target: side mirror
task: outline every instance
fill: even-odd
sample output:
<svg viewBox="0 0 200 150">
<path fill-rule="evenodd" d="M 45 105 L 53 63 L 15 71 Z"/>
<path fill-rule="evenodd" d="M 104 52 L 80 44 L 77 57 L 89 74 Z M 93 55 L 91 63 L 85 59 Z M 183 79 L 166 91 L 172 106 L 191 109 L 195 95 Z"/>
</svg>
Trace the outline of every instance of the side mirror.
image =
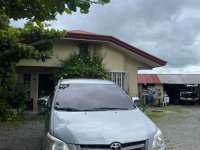
<svg viewBox="0 0 200 150">
<path fill-rule="evenodd" d="M 136 106 L 140 106 L 141 102 L 139 98 L 137 97 L 131 97 L 131 99 Z"/>
<path fill-rule="evenodd" d="M 39 98 L 37 102 L 38 106 L 42 107 L 43 108 L 47 107 L 48 105 L 49 96 L 47 96 Z"/>
</svg>

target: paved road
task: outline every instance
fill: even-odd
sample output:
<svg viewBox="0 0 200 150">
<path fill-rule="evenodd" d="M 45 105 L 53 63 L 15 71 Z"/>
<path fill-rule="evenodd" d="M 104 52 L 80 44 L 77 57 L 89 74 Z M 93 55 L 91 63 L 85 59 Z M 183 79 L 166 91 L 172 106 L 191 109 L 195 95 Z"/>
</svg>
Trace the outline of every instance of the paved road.
<svg viewBox="0 0 200 150">
<path fill-rule="evenodd" d="M 167 147 L 168 150 L 200 150 L 200 107 L 199 105 L 193 106 L 189 105 L 186 105 L 178 107 L 181 108 L 181 112 L 167 111 L 165 112 L 165 116 L 161 118 L 154 122 L 157 124 L 157 125 L 162 131 L 164 135 L 165 140 Z"/>
<path fill-rule="evenodd" d="M 194 106 L 187 105 L 183 106 L 177 106 L 182 110 L 178 112 L 172 111 L 165 111 L 165 115 L 161 118 L 155 121 L 155 122 L 163 132 L 165 140 L 168 150 L 200 150 L 200 106 Z M 4 147 L 5 148 L 11 148 L 11 150 L 39 150 L 41 149 L 43 129 L 44 122 L 40 120 L 34 120 L 24 124 L 10 124 L 0 123 L 0 150 Z"/>
</svg>

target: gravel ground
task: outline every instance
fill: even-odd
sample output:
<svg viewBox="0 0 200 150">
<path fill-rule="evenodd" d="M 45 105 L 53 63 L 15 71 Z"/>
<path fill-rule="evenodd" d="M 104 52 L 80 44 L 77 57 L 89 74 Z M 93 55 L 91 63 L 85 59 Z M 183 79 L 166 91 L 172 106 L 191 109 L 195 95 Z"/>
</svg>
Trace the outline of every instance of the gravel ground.
<svg viewBox="0 0 200 150">
<path fill-rule="evenodd" d="M 174 106 L 173 109 L 177 107 L 179 111 L 169 110 L 165 110 L 163 116 L 154 120 L 158 127 L 162 130 L 168 150 L 200 150 L 200 106 L 198 105 L 194 106 L 187 105 L 183 106 Z M 41 119 L 37 120 L 38 119 L 34 120 L 23 123 L 0 123 L 0 150 L 39 150 L 41 149 L 43 129 L 44 123 Z M 2 149 L 6 147 L 8 149 Z M 160 113 L 159 111 L 155 113 Z"/>
<path fill-rule="evenodd" d="M 189 105 L 186 105 L 182 106 L 178 106 L 181 110 L 180 112 L 170 111 L 164 111 L 165 115 L 161 118 L 154 121 L 158 127 L 162 130 L 167 148 L 169 150 L 200 150 L 200 107 L 199 105 L 193 106 Z"/>
<path fill-rule="evenodd" d="M 40 118 L 39 120 L 35 119 L 34 120 L 23 123 L 24 122 L 14 123 L 0 123 L 0 150 L 41 150 L 42 141 L 42 137 L 44 128 L 44 121 Z"/>
</svg>

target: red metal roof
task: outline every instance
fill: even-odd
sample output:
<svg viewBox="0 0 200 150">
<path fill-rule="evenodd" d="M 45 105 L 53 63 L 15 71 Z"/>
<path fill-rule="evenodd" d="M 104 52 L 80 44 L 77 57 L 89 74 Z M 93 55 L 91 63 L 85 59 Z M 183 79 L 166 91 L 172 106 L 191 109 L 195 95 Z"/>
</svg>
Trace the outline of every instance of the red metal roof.
<svg viewBox="0 0 200 150">
<path fill-rule="evenodd" d="M 99 35 L 95 33 L 94 33 L 81 30 L 71 30 L 66 33 L 71 34 L 82 34 L 95 35 Z"/>
<path fill-rule="evenodd" d="M 147 53 L 143 51 L 142 50 L 132 46 L 114 37 L 106 35 L 101 35 L 93 33 L 80 30 L 72 30 L 67 32 L 67 38 L 76 39 L 82 39 L 91 40 L 104 41 L 113 43 L 130 51 L 131 52 L 143 57 L 152 61 L 156 63 L 161 66 L 167 65 L 166 64 L 167 62 L 154 56 Z"/>
<path fill-rule="evenodd" d="M 157 74 L 138 74 L 138 83 L 141 83 L 146 84 L 144 83 L 151 84 L 161 84 L 161 82 L 158 77 Z"/>
</svg>

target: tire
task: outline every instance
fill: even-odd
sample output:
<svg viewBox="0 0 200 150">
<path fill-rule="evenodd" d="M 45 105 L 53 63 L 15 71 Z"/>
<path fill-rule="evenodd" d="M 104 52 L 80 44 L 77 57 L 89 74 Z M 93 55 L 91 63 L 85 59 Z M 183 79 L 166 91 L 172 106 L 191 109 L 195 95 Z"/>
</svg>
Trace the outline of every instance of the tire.
<svg viewBox="0 0 200 150">
<path fill-rule="evenodd" d="M 178 100 L 174 100 L 174 104 L 177 105 L 181 104 L 180 103 L 180 101 Z"/>
<path fill-rule="evenodd" d="M 194 101 L 191 101 L 190 104 L 193 105 L 194 105 Z"/>
<path fill-rule="evenodd" d="M 180 100 L 179 103 L 181 105 L 185 104 L 183 103 L 185 102 Z"/>
</svg>

